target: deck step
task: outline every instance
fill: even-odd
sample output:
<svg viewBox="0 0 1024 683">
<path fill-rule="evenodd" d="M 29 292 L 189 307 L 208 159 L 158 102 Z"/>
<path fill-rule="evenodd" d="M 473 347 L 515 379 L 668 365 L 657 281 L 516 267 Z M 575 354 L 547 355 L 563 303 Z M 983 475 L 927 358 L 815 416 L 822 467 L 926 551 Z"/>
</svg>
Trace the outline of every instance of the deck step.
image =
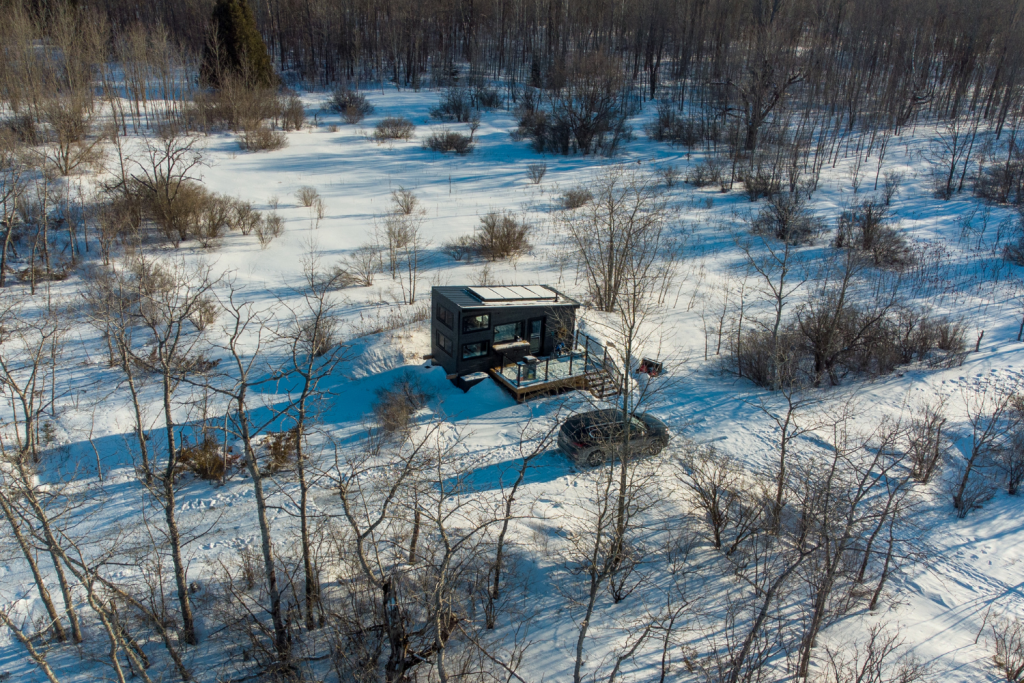
<svg viewBox="0 0 1024 683">
<path fill-rule="evenodd" d="M 605 400 L 620 393 L 617 383 L 613 382 L 605 369 L 596 369 L 585 372 L 585 376 L 588 390 L 596 399 Z"/>
</svg>

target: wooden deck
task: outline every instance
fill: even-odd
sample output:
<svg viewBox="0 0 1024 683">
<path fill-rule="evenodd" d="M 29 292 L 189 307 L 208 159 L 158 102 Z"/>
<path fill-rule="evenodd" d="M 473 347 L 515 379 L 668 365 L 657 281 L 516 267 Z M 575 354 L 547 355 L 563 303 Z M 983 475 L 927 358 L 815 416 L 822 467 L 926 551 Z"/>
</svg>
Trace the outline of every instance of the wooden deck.
<svg viewBox="0 0 1024 683">
<path fill-rule="evenodd" d="M 557 393 L 565 390 L 587 388 L 587 376 L 582 374 L 546 381 L 535 381 L 523 386 L 518 386 L 501 374 L 500 367 L 490 369 L 489 373 L 493 379 L 507 390 L 515 397 L 517 402 L 521 403 L 534 396 Z"/>
</svg>

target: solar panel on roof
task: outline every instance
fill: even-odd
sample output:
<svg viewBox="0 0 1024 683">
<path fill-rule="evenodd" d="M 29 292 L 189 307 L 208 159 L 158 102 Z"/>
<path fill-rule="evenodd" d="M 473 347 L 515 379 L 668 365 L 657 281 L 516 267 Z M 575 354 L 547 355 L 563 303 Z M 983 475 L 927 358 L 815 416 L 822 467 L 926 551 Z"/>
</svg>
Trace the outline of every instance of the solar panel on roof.
<svg viewBox="0 0 1024 683">
<path fill-rule="evenodd" d="M 468 287 L 467 291 L 481 301 L 490 303 L 501 302 L 547 300 L 557 300 L 557 294 L 546 287 L 540 286 L 508 286 L 486 287 Z"/>
</svg>

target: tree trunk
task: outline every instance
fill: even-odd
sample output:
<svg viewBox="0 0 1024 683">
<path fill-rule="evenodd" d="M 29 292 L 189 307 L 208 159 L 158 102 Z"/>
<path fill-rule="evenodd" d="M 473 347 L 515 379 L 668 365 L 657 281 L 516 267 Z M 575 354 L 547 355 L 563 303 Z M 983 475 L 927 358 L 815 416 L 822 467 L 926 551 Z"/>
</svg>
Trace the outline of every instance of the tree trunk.
<svg viewBox="0 0 1024 683">
<path fill-rule="evenodd" d="M 59 616 L 30 546 L 22 533 L 13 510 L 5 494 L 0 490 L 0 508 L 7 519 L 13 534 L 29 566 L 42 601 L 50 619 L 56 641 L 63 642 L 67 640 L 67 635 Z"/>
<path fill-rule="evenodd" d="M 163 477 L 163 505 L 167 527 L 176 586 L 182 619 L 182 631 L 181 638 L 184 643 L 192 645 L 198 643 L 187 583 L 186 570 L 181 555 L 181 542 L 175 516 L 175 503 L 174 480 L 178 457 L 174 429 L 174 424 L 171 412 L 171 370 L 165 360 L 162 367 L 163 377 L 163 404 L 168 452 L 167 461 Z"/>
</svg>

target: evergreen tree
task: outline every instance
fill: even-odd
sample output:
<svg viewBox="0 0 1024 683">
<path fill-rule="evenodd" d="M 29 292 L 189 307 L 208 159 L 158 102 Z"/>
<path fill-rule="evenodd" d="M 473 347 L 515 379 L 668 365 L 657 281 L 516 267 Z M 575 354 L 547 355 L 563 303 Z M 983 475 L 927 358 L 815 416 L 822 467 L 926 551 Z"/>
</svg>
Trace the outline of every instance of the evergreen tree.
<svg viewBox="0 0 1024 683">
<path fill-rule="evenodd" d="M 257 27 L 253 11 L 246 0 L 217 0 L 213 12 L 213 21 L 216 43 L 206 47 L 202 68 L 203 81 L 214 87 L 220 87 L 222 79 L 229 74 L 241 77 L 249 87 L 271 87 L 277 81 L 265 43 Z"/>
</svg>

